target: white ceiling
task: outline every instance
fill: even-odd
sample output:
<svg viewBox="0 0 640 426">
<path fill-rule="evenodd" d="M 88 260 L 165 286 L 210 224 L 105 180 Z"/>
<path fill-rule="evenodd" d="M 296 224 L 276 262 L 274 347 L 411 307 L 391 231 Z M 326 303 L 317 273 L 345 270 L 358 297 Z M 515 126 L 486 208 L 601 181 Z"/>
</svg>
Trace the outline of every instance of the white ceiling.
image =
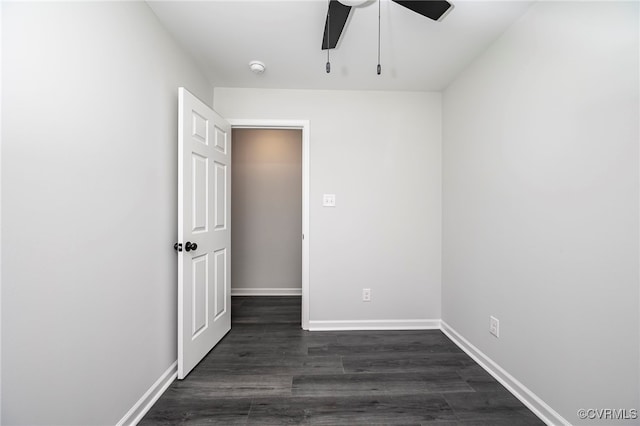
<svg viewBox="0 0 640 426">
<path fill-rule="evenodd" d="M 216 87 L 230 87 L 296 89 L 409 90 L 442 90 L 462 70 L 527 10 L 532 2 L 524 0 L 496 1 L 451 0 L 455 7 L 439 22 L 432 21 L 388 0 L 381 0 L 381 53 L 382 75 L 376 75 L 378 6 L 375 2 L 353 9 L 337 48 L 331 51 L 331 74 L 325 73 L 326 51 L 320 50 L 328 2 L 317 0 L 290 0 L 286 1 L 264 0 L 215 0 L 211 1 L 148 1 L 149 5 L 164 25 L 204 68 Z M 252 60 L 261 60 L 267 67 L 265 74 L 255 75 L 249 71 L 248 64 Z"/>
</svg>

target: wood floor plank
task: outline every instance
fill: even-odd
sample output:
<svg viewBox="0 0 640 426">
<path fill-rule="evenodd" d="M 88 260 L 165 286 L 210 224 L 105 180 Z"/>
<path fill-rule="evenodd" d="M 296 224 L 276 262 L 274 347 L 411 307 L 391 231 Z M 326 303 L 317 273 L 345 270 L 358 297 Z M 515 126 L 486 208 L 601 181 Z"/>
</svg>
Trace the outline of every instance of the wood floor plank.
<svg viewBox="0 0 640 426">
<path fill-rule="evenodd" d="M 141 421 L 139 425 L 143 426 L 170 425 L 243 425 L 247 424 L 252 399 L 244 398 L 199 398 L 189 391 L 170 388 L 165 393 Z"/>
<path fill-rule="evenodd" d="M 473 388 L 456 374 L 453 369 L 446 372 L 441 370 L 431 372 L 431 374 L 398 373 L 384 374 L 349 374 L 333 375 L 293 376 L 291 395 L 298 396 L 319 396 L 326 397 L 330 396 L 355 395 L 396 395 L 419 394 L 453 392 L 474 392 Z"/>
<path fill-rule="evenodd" d="M 328 374 L 337 374 L 343 372 L 342 359 L 338 356 L 303 356 L 295 355 L 281 356 L 273 354 L 258 356 L 247 356 L 228 354 L 212 353 L 198 365 L 198 375 L 204 374 L 219 373 L 242 375 L 256 375 L 268 372 L 272 375 Z"/>
<path fill-rule="evenodd" d="M 396 354 L 402 352 L 438 353 L 463 353 L 463 351 L 450 341 L 449 342 L 433 343 L 425 342 L 415 343 L 361 344 L 351 344 L 347 345 L 330 343 L 322 346 L 312 347 L 309 350 L 309 355 L 322 355 L 331 354 L 346 355 L 367 354 L 387 352 Z"/>
<path fill-rule="evenodd" d="M 449 419 L 455 419 L 454 413 L 441 395 L 412 395 L 399 397 L 387 396 L 296 397 L 286 398 L 254 399 L 249 417 L 248 424 L 300 424 L 323 425 L 351 425 L 355 424 L 370 425 L 381 425 L 420 424 L 426 421 Z"/>
<path fill-rule="evenodd" d="M 389 353 L 379 353 L 377 354 L 363 354 L 344 356 L 342 357 L 345 373 L 367 373 L 384 372 L 391 373 L 414 372 L 418 373 L 432 370 L 439 367 L 444 368 L 460 368 L 473 362 L 466 354 L 462 353 L 441 354 L 403 353 L 399 354 Z"/>
<path fill-rule="evenodd" d="M 173 388 L 176 392 L 183 392 L 202 399 L 211 398 L 241 398 L 287 396 L 291 396 L 292 382 L 294 376 L 264 374 L 258 375 L 216 374 L 193 374 L 188 380 L 176 382 Z"/>
<path fill-rule="evenodd" d="M 504 391 L 482 392 L 476 392 L 461 394 L 446 394 L 444 397 L 460 420 L 477 421 L 495 421 L 499 420 L 504 421 L 511 421 L 511 424 L 528 425 L 538 425 L 542 422 L 532 413 L 518 400 L 505 389 Z"/>
</svg>

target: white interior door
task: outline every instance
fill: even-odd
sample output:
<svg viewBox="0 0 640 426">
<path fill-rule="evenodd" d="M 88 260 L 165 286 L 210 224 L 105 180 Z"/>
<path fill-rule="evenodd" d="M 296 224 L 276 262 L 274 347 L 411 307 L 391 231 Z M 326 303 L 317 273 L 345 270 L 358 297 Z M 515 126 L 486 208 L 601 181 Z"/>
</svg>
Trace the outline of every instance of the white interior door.
<svg viewBox="0 0 640 426">
<path fill-rule="evenodd" d="M 178 264 L 178 379 L 183 379 L 222 338 L 231 329 L 230 252 L 230 224 L 231 128 L 229 123 L 184 88 L 179 88 L 179 149 L 178 172 L 178 240 Z"/>
</svg>

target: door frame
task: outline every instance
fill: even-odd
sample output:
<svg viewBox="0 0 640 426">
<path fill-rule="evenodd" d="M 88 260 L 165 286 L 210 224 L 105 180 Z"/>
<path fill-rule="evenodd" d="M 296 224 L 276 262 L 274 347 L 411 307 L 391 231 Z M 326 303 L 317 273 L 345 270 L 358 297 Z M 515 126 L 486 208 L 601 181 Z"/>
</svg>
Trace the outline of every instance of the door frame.
<svg viewBox="0 0 640 426">
<path fill-rule="evenodd" d="M 301 325 L 303 330 L 309 330 L 310 307 L 310 293 L 309 256 L 310 252 L 309 248 L 310 244 L 309 219 L 309 200 L 310 132 L 310 120 L 253 119 L 235 119 L 225 118 L 231 125 L 231 129 L 291 129 L 302 130 L 302 245 L 302 288 Z"/>
</svg>

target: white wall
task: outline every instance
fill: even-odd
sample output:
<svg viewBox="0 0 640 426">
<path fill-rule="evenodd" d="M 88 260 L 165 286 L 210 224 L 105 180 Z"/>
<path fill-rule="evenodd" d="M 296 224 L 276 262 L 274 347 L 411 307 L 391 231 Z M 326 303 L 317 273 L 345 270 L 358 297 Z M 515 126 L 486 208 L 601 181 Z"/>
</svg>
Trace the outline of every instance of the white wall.
<svg viewBox="0 0 640 426">
<path fill-rule="evenodd" d="M 440 293 L 441 137 L 441 97 L 437 93 L 274 90 L 215 88 L 214 107 L 223 116 L 233 119 L 310 119 L 310 322 L 332 320 L 419 320 L 440 318 Z M 322 208 L 323 193 L 336 193 L 337 208 Z M 364 287 L 372 289 L 372 302 L 361 302 Z"/>
<path fill-rule="evenodd" d="M 232 293 L 243 294 L 300 294 L 302 280 L 302 131 L 295 129 L 232 129 L 232 209 L 231 269 Z"/>
<path fill-rule="evenodd" d="M 2 367 L 1 369 L 2 361 L 2 341 L 1 337 L 2 333 L 2 243 L 1 245 L 2 237 L 2 190 L 1 192 L 2 184 L 2 101 L 2 57 L 3 59 L 2 50 L 2 20 L 3 2 L 0 2 L 0 424 L 2 417 Z"/>
<path fill-rule="evenodd" d="M 176 359 L 176 261 L 172 245 L 176 237 L 177 167 L 177 87 L 182 85 L 211 103 L 211 85 L 166 32 L 144 2 L 40 3 L 3 3 L 2 142 L 2 339 L 2 424 L 115 424 Z"/>
<path fill-rule="evenodd" d="M 580 408 L 638 409 L 640 399 L 639 342 L 639 174 L 638 169 L 639 65 L 638 2 L 538 2 L 443 93 L 443 320 L 530 389 L 571 423 L 581 424 L 575 412 Z M 488 333 L 489 315 L 500 319 L 501 335 L 497 340 Z M 607 424 L 605 420 L 586 420 L 584 424 Z"/>
</svg>

